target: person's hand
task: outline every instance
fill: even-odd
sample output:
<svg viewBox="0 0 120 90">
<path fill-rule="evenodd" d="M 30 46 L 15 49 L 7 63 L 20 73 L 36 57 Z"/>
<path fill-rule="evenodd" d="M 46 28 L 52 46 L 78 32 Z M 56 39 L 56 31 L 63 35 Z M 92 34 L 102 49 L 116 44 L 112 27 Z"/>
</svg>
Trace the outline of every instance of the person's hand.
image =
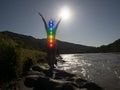
<svg viewBox="0 0 120 90">
<path fill-rule="evenodd" d="M 39 12 L 38 14 L 42 17 L 42 14 Z"/>
</svg>

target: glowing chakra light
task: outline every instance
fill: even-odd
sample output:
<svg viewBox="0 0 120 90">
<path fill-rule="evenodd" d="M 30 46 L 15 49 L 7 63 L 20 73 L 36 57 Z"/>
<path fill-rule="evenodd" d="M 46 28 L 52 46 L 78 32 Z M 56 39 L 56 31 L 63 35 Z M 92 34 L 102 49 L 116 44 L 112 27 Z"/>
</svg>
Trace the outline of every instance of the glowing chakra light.
<svg viewBox="0 0 120 90">
<path fill-rule="evenodd" d="M 53 30 L 53 27 L 49 27 L 49 30 Z"/>
<path fill-rule="evenodd" d="M 51 20 L 49 22 L 49 29 L 53 29 L 54 27 L 54 22 L 55 21 Z"/>
<path fill-rule="evenodd" d="M 53 40 L 51 38 L 50 43 L 53 43 Z"/>
<path fill-rule="evenodd" d="M 54 33 L 51 31 L 48 33 L 51 35 Z"/>
<path fill-rule="evenodd" d="M 48 35 L 48 44 L 49 48 L 53 48 L 55 43 L 54 36 L 54 21 L 52 20 L 50 20 L 48 26 L 49 24 L 48 28 L 49 26 Z"/>
<path fill-rule="evenodd" d="M 53 46 L 52 42 L 51 44 L 50 42 L 50 48 L 54 47 Z"/>
<path fill-rule="evenodd" d="M 53 35 L 49 35 L 49 39 L 53 39 Z"/>
</svg>

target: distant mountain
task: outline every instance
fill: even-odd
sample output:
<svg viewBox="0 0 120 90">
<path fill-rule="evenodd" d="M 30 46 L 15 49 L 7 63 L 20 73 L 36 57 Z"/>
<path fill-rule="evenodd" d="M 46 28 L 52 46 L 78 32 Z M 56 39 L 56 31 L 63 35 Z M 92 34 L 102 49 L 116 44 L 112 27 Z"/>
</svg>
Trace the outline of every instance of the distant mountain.
<svg viewBox="0 0 120 90">
<path fill-rule="evenodd" d="M 120 39 L 117 40 L 110 44 L 106 45 L 102 45 L 102 46 L 97 48 L 96 51 L 99 52 L 120 52 Z"/>
<path fill-rule="evenodd" d="M 13 43 L 16 47 L 20 47 L 28 49 L 33 49 L 42 51 L 46 51 L 46 39 L 37 39 L 31 36 L 24 35 L 11 32 L 7 31 L 2 31 L 4 32 L 0 32 L 0 43 L 2 43 L 3 42 L 8 44 L 12 42 L 12 45 Z M 57 41 L 58 48 L 60 53 L 81 53 L 96 52 L 120 52 L 120 39 L 116 40 L 116 41 L 112 43 L 107 45 L 103 45 L 99 47 L 96 48 L 94 47 L 82 45 L 71 43 L 58 40 Z"/>
<path fill-rule="evenodd" d="M 0 32 L 0 41 L 7 42 L 11 41 L 14 42 L 14 43 L 16 47 L 20 47 L 30 49 L 35 49 L 39 50 L 44 51 L 46 50 L 45 45 L 46 47 L 46 40 L 44 39 L 37 39 L 31 36 L 28 36 L 24 35 L 11 32 L 7 31 L 2 31 L 4 32 Z M 64 41 L 57 40 L 58 48 L 60 53 L 81 53 L 90 52 L 94 49 L 96 48 L 92 47 L 81 45 L 71 43 L 67 42 L 62 42 Z"/>
<path fill-rule="evenodd" d="M 96 48 L 94 47 L 93 47 L 82 45 L 71 43 L 62 41 L 58 41 L 58 48 L 59 48 L 61 53 L 83 53 L 90 52 L 94 49 Z"/>
<path fill-rule="evenodd" d="M 11 41 L 11 40 L 15 42 L 17 45 L 15 46 L 29 49 L 31 49 L 43 50 L 44 49 L 42 45 L 43 45 L 40 39 L 35 39 L 34 37 L 30 36 L 28 36 L 24 35 L 11 32 L 7 31 L 2 31 L 4 32 L 0 32 L 0 41 L 1 39 L 7 42 Z"/>
</svg>

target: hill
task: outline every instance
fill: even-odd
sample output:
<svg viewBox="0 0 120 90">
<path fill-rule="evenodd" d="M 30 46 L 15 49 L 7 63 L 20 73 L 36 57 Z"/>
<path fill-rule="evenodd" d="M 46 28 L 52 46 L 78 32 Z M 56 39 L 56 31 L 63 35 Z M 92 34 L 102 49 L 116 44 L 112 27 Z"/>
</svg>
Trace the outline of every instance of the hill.
<svg viewBox="0 0 120 90">
<path fill-rule="evenodd" d="M 0 32 L 0 40 L 3 40 L 5 42 L 14 41 L 12 42 L 16 43 L 16 47 L 20 47 L 30 49 L 35 49 L 39 50 L 43 48 L 41 45 L 42 45 L 40 41 L 39 40 L 32 37 L 33 36 L 28 36 L 24 35 L 11 32 L 7 31 L 2 31 L 4 32 Z"/>
<path fill-rule="evenodd" d="M 11 43 L 14 44 L 15 47 L 19 47 L 32 50 L 37 50 L 45 52 L 46 50 L 46 39 L 37 39 L 31 36 L 24 35 L 11 32 L 7 31 L 2 31 L 4 32 L 0 32 L 0 41 L 4 42 L 5 43 L 9 44 L 9 42 L 13 42 Z M 115 41 L 114 42 L 107 45 L 103 45 L 99 47 L 94 47 L 82 45 L 71 43 L 63 41 L 57 40 L 57 42 L 58 48 L 60 53 L 84 53 L 93 52 L 91 53 L 98 52 L 120 52 L 120 39 L 119 39 Z"/>
<path fill-rule="evenodd" d="M 120 52 L 120 39 L 117 40 L 112 43 L 107 45 L 103 45 L 97 48 L 96 51 L 99 52 Z"/>
<path fill-rule="evenodd" d="M 45 45 L 46 41 L 45 39 L 37 39 L 31 36 L 28 36 L 24 35 L 11 32 L 7 31 L 3 31 L 5 32 L 0 32 L 0 38 L 2 41 L 3 39 L 5 43 L 6 42 L 13 41 L 16 47 L 20 47 L 28 49 L 33 49 L 37 50 L 46 51 L 46 47 L 45 49 L 46 43 Z M 58 48 L 61 54 L 62 53 L 83 53 L 88 52 L 94 49 L 94 47 L 92 47 L 81 45 L 71 43 L 65 42 L 58 40 L 57 39 Z"/>
</svg>

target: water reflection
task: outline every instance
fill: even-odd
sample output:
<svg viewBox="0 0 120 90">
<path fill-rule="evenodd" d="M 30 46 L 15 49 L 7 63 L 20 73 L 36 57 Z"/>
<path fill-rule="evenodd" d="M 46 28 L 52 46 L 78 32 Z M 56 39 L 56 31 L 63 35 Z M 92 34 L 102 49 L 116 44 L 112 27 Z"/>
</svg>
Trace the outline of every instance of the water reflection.
<svg viewBox="0 0 120 90">
<path fill-rule="evenodd" d="M 65 54 L 61 56 L 63 57 L 63 58 L 66 62 L 62 64 L 60 62 L 58 65 L 59 68 L 65 70 L 75 73 L 79 73 L 82 74 L 83 77 L 88 77 L 89 79 L 89 75 L 87 73 L 88 71 L 86 67 L 92 66 L 91 65 L 91 63 L 87 62 L 88 61 L 84 59 L 86 58 L 82 55 L 76 54 L 66 54 L 68 55 Z"/>
<path fill-rule="evenodd" d="M 104 90 L 120 90 L 120 54 L 106 53 L 98 53 L 96 54 L 64 54 L 62 55 L 63 59 L 67 62 L 63 63 L 59 63 L 58 65 L 58 69 L 59 67 L 60 69 L 75 73 L 80 74 L 80 76 L 84 78 L 92 81 L 96 83 L 104 88 L 106 89 Z"/>
</svg>

